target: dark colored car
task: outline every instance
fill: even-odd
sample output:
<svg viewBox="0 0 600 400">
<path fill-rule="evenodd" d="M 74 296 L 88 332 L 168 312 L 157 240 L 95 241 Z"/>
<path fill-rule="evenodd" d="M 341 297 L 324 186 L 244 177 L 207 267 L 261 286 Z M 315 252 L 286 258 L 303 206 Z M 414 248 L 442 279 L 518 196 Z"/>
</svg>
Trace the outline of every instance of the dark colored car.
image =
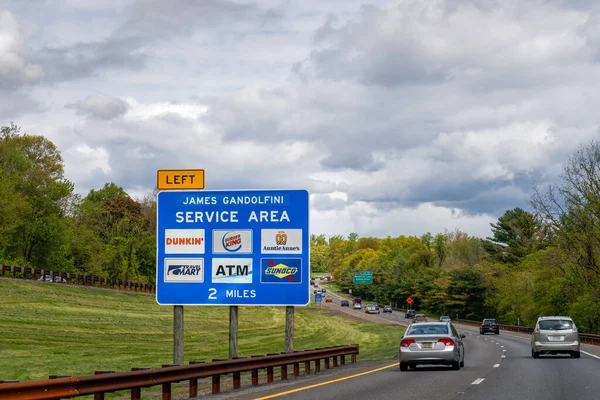
<svg viewBox="0 0 600 400">
<path fill-rule="evenodd" d="M 405 318 L 413 318 L 416 314 L 416 310 L 407 310 L 405 314 Z"/>
<path fill-rule="evenodd" d="M 482 325 L 480 327 L 480 334 L 484 334 L 488 332 L 490 332 L 494 333 L 498 335 L 499 333 L 499 325 L 496 320 L 491 318 L 487 318 L 482 321 Z"/>
<path fill-rule="evenodd" d="M 347 300 L 342 300 L 341 302 L 341 306 L 344 307 L 349 307 L 349 301 Z"/>
<path fill-rule="evenodd" d="M 391 305 L 385 305 L 383 309 L 383 313 L 392 313 L 392 309 Z"/>
</svg>

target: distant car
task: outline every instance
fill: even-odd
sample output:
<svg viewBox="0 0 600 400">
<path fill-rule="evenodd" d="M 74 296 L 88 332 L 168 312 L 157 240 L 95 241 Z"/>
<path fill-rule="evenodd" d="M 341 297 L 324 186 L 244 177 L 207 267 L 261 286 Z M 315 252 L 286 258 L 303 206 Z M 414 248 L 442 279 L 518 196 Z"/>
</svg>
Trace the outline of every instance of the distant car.
<svg viewBox="0 0 600 400">
<path fill-rule="evenodd" d="M 37 281 L 53 282 L 53 280 L 52 275 L 46 275 L 38 278 Z"/>
<path fill-rule="evenodd" d="M 488 318 L 483 320 L 479 330 L 480 330 L 480 334 L 484 334 L 488 332 L 490 332 L 494 333 L 498 335 L 499 333 L 499 325 L 496 320 L 491 318 Z"/>
<path fill-rule="evenodd" d="M 413 319 L 413 323 L 428 322 L 427 318 L 425 314 L 416 314 L 414 318 Z"/>
<path fill-rule="evenodd" d="M 315 285 L 315 280 L 312 280 L 311 278 L 310 283 L 311 286 Z"/>
<path fill-rule="evenodd" d="M 441 316 L 439 319 L 440 322 L 452 322 L 450 317 L 448 316 Z"/>
<path fill-rule="evenodd" d="M 392 313 L 392 309 L 391 305 L 385 305 L 383 309 L 383 313 Z"/>
<path fill-rule="evenodd" d="M 326 293 L 326 288 L 322 288 L 321 291 L 322 289 L 322 293 Z"/>
<path fill-rule="evenodd" d="M 533 358 L 539 358 L 540 355 L 566 353 L 575 358 L 580 358 L 580 342 L 578 330 L 573 320 L 567 316 L 544 316 L 538 318 L 537 322 L 531 337 L 531 353 Z"/>
<path fill-rule="evenodd" d="M 353 309 L 360 309 L 358 310 L 362 309 L 361 303 L 354 303 L 353 305 Z"/>
<path fill-rule="evenodd" d="M 399 348 L 399 367 L 401 371 L 405 371 L 409 368 L 416 368 L 417 365 L 424 364 L 432 364 L 451 365 L 454 370 L 459 370 L 464 366 L 465 352 L 462 339 L 466 338 L 464 333 L 458 333 L 452 324 L 445 322 L 434 322 L 430 323 L 426 323 L 410 324 L 401 340 Z"/>
<path fill-rule="evenodd" d="M 325 302 L 332 302 L 332 297 L 328 296 L 325 298 Z"/>
<path fill-rule="evenodd" d="M 317 290 L 313 290 L 313 294 L 317 294 L 318 291 Z"/>
<path fill-rule="evenodd" d="M 366 306 L 365 313 L 372 314 L 380 314 L 380 312 L 379 307 L 373 304 L 369 304 Z"/>
<path fill-rule="evenodd" d="M 342 300 L 341 302 L 341 306 L 344 307 L 349 307 L 349 301 L 347 300 Z"/>
<path fill-rule="evenodd" d="M 413 318 L 416 314 L 416 310 L 410 309 L 412 310 L 407 310 L 405 314 L 405 318 Z"/>
</svg>

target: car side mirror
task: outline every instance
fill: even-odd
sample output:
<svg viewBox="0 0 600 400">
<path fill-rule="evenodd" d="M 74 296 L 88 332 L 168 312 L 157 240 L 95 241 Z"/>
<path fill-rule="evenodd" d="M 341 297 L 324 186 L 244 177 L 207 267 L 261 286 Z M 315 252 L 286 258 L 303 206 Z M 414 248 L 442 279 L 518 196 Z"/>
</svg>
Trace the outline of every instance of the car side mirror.
<svg viewBox="0 0 600 400">
<path fill-rule="evenodd" d="M 460 336 L 463 340 L 466 336 L 464 333 L 461 333 Z"/>
</svg>

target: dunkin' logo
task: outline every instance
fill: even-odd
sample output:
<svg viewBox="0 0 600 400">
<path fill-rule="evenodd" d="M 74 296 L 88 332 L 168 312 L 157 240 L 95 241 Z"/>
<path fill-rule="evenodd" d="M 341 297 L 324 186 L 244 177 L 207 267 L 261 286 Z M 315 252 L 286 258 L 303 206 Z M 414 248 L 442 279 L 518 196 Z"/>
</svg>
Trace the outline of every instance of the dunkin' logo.
<svg viewBox="0 0 600 400">
<path fill-rule="evenodd" d="M 165 229 L 165 254 L 205 254 L 205 229 Z"/>
</svg>

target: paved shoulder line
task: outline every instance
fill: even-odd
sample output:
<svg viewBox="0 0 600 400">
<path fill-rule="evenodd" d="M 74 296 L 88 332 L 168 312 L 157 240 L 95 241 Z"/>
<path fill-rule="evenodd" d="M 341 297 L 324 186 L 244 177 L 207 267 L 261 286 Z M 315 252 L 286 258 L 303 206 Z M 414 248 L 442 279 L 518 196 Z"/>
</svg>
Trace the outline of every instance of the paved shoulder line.
<svg viewBox="0 0 600 400">
<path fill-rule="evenodd" d="M 331 380 L 316 384 L 306 386 L 291 390 L 286 391 L 263 397 L 257 398 L 254 400 L 264 400 L 282 396 L 289 394 L 298 392 L 338 382 L 354 378 L 376 372 L 393 367 L 399 366 L 399 363 L 395 363 L 390 365 L 371 370 L 356 374 L 341 378 Z"/>
</svg>

